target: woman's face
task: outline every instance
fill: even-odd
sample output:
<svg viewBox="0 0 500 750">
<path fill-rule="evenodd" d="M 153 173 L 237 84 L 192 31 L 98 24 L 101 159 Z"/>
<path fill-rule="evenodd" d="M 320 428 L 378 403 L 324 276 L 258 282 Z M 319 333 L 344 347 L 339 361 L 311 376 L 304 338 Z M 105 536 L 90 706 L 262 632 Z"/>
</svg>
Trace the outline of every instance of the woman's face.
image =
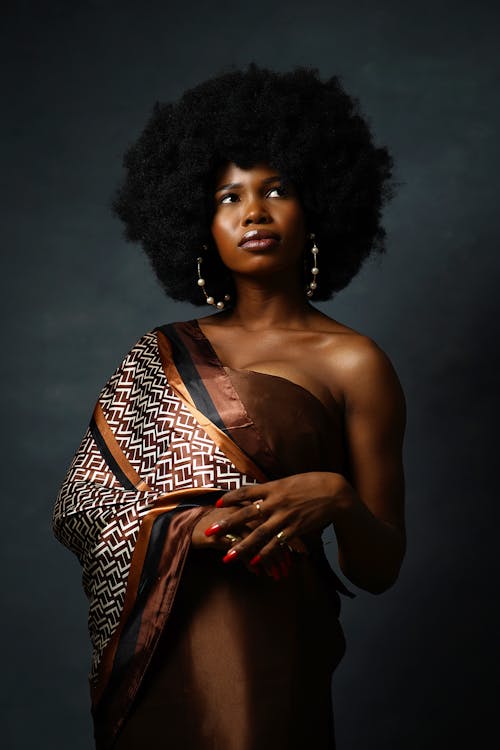
<svg viewBox="0 0 500 750">
<path fill-rule="evenodd" d="M 293 186 L 285 183 L 278 171 L 267 165 L 260 164 L 248 169 L 243 169 L 230 162 L 217 172 L 214 196 L 215 207 L 211 230 L 222 261 L 233 273 L 261 275 L 293 269 L 294 273 L 300 268 L 306 237 L 304 213 L 296 191 Z"/>
</svg>

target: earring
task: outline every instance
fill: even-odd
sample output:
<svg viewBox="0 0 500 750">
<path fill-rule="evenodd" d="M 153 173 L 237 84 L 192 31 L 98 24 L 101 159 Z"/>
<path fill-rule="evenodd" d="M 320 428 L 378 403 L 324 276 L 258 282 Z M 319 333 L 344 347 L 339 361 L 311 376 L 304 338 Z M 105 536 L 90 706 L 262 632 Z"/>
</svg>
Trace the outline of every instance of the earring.
<svg viewBox="0 0 500 750">
<path fill-rule="evenodd" d="M 308 285 L 306 295 L 310 299 L 314 294 L 314 292 L 317 288 L 317 277 L 319 273 L 319 269 L 317 265 L 317 257 L 319 250 L 316 244 L 315 238 L 315 234 L 311 232 L 310 238 L 313 242 L 313 246 L 311 250 L 313 257 L 313 266 L 311 269 L 312 277 L 312 281 Z"/>
<path fill-rule="evenodd" d="M 203 262 L 203 258 L 198 256 L 197 263 L 198 285 L 202 290 L 206 300 L 207 304 L 215 306 L 219 310 L 225 309 L 225 303 L 229 302 L 231 298 L 229 294 L 224 295 L 224 301 L 215 302 L 215 299 L 206 292 L 205 285 L 206 283 L 204 278 L 202 278 L 201 271 L 201 265 Z M 206 251 L 208 249 L 206 245 L 203 245 L 203 249 Z"/>
</svg>

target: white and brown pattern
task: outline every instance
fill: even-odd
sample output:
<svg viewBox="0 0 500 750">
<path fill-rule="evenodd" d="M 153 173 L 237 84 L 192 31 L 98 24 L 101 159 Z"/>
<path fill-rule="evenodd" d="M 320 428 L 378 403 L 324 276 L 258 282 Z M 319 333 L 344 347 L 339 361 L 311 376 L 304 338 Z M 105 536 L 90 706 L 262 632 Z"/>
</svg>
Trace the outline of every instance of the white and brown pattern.
<svg viewBox="0 0 500 750">
<path fill-rule="evenodd" d="M 90 431 L 86 433 L 69 469 L 58 496 L 53 515 L 54 533 L 59 540 L 78 556 L 83 568 L 83 585 L 89 600 L 89 629 L 93 650 L 90 680 L 95 679 L 102 654 L 118 624 L 122 610 L 132 555 L 142 519 L 166 493 L 189 487 L 218 487 L 226 491 L 256 481 L 241 473 L 207 435 L 168 384 L 161 364 L 155 332 L 149 332 L 138 341 L 103 388 L 99 400 L 105 417 L 127 461 L 150 487 L 150 491 L 125 490 L 105 461 Z"/>
</svg>

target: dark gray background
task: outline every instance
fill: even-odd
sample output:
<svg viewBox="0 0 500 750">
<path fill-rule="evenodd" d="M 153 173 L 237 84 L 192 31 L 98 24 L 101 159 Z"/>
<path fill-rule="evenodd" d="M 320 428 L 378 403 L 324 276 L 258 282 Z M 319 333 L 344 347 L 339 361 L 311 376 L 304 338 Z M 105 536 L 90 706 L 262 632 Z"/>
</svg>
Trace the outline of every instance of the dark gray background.
<svg viewBox="0 0 500 750">
<path fill-rule="evenodd" d="M 359 97 L 380 142 L 391 146 L 403 186 L 387 213 L 389 255 L 379 264 L 371 263 L 337 300 L 321 306 L 327 313 L 373 337 L 392 358 L 407 394 L 409 418 L 406 444 L 408 555 L 398 584 L 380 598 L 360 591 L 354 601 L 345 600 L 342 617 L 349 648 L 333 683 L 339 750 L 482 747 L 495 719 L 493 698 L 494 658 L 498 645 L 496 537 L 492 508 L 496 507 L 498 315 L 499 73 L 497 46 L 499 14 L 493 2 L 303 2 L 199 3 L 75 1 L 17 2 L 3 13 L 1 51 L 6 76 L 2 91 L 3 262 L 4 342 L 4 446 L 2 537 L 2 747 L 17 749 L 84 750 L 92 747 L 87 680 L 90 652 L 86 629 L 86 607 L 77 560 L 51 537 L 50 517 L 57 490 L 83 432 L 100 388 L 139 335 L 164 322 L 192 317 L 195 309 L 166 300 L 138 249 L 125 243 L 107 205 L 121 173 L 121 154 L 143 125 L 156 99 L 167 100 L 226 66 L 254 61 L 283 70 L 302 64 L 319 67 L 323 76 L 339 73 L 349 91 Z"/>
</svg>

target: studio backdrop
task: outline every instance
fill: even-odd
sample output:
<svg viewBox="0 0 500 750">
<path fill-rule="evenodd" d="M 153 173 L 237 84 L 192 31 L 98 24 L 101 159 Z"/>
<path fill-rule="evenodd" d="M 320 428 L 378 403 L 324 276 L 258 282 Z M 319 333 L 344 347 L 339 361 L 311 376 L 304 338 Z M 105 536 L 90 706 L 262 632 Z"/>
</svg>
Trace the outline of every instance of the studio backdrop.
<svg viewBox="0 0 500 750">
<path fill-rule="evenodd" d="M 358 98 L 380 144 L 387 145 L 394 156 L 399 190 L 385 213 L 388 252 L 382 259 L 369 263 L 347 289 L 319 309 L 373 338 L 391 358 L 407 395 L 408 425 L 405 445 L 408 550 L 399 581 L 380 597 L 358 590 L 355 600 L 344 600 L 341 617 L 348 650 L 334 677 L 333 696 L 339 750 L 437 750 L 446 747 L 484 747 L 494 713 L 493 692 L 498 635 L 496 528 L 492 520 L 498 497 L 495 410 L 498 405 L 499 123 L 497 33 L 500 14 L 494 2 L 436 2 L 261 2 L 250 4 L 87 1 L 37 3 L 24 0 L 4 10 L 1 47 L 5 73 L 2 122 L 4 234 L 2 252 L 4 446 L 2 547 L 2 746 L 9 749 L 86 750 L 93 746 L 87 678 L 90 662 L 86 603 L 77 559 L 53 539 L 50 520 L 56 494 L 86 426 L 100 388 L 139 337 L 156 326 L 205 313 L 166 299 L 140 249 L 125 242 L 120 225 L 110 212 L 110 200 L 122 174 L 122 154 L 140 132 L 155 102 L 175 100 L 185 89 L 218 72 L 254 62 L 283 71 L 302 65 L 318 68 L 323 78 L 338 74 L 347 90 Z M 337 571 L 335 541 L 329 536 L 326 550 Z"/>
</svg>

